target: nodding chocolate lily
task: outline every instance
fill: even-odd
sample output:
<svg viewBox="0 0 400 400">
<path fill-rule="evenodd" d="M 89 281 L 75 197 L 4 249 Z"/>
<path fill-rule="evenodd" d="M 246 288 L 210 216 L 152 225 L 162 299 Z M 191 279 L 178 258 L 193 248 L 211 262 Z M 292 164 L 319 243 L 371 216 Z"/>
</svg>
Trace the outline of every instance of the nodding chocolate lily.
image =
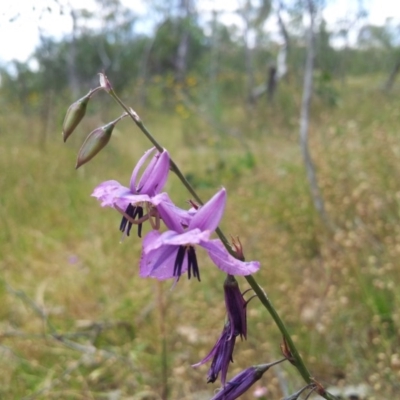
<svg viewBox="0 0 400 400">
<path fill-rule="evenodd" d="M 207 362 L 212 358 L 213 360 L 208 373 L 207 379 L 207 383 L 214 382 L 216 381 L 220 372 L 221 372 L 221 382 L 225 387 L 226 378 L 230 362 L 233 362 L 233 352 L 236 340 L 236 336 L 231 336 L 231 331 L 230 322 L 228 321 L 224 326 L 224 328 L 219 338 L 214 346 L 208 355 L 202 360 L 198 363 L 191 366 L 193 367 L 197 367 Z"/>
<path fill-rule="evenodd" d="M 243 371 L 237 375 L 224 386 L 211 400 L 235 400 L 249 389 L 255 382 L 259 380 L 268 369 L 277 364 L 286 360 L 284 359 L 268 364 L 264 364 L 250 367 Z"/>
<path fill-rule="evenodd" d="M 149 220 L 153 227 L 158 230 L 159 224 L 155 207 L 164 201 L 168 202 L 170 208 L 175 208 L 166 193 L 160 193 L 164 186 L 168 176 L 169 170 L 169 155 L 167 151 L 160 152 L 156 151 L 140 178 L 138 178 L 139 172 L 147 159 L 156 149 L 152 148 L 143 155 L 133 170 L 129 187 L 122 186 L 118 181 L 112 180 L 106 181 L 97 186 L 91 195 L 101 202 L 101 207 L 111 207 L 119 211 L 122 216 L 122 220 L 120 224 L 120 231 L 129 236 L 131 228 L 133 224 L 138 225 L 138 236 L 141 237 L 142 224 L 145 220 Z M 186 218 L 182 209 L 181 218 Z M 156 218 L 154 223 L 152 217 Z M 178 210 L 174 212 L 178 215 Z"/>
<path fill-rule="evenodd" d="M 230 324 L 231 330 L 230 337 L 232 337 L 240 335 L 242 339 L 247 339 L 247 320 L 246 311 L 247 303 L 242 294 L 240 290 L 239 285 L 237 281 L 234 276 L 228 275 L 224 283 L 224 287 L 225 303 Z"/>
<path fill-rule="evenodd" d="M 217 227 L 222 217 L 226 201 L 226 189 L 222 189 L 206 203 L 198 209 L 190 219 L 187 226 L 183 226 L 181 216 L 175 212 L 179 208 L 171 208 L 169 204 L 163 202 L 158 205 L 157 209 L 160 216 L 169 230 L 163 233 L 156 231 L 149 232 L 144 239 L 140 267 L 140 276 L 145 277 L 150 277 L 162 280 L 172 278 L 179 280 L 181 275 L 187 272 L 189 278 L 194 275 L 200 282 L 200 274 L 195 250 L 195 246 L 199 246 L 205 249 L 218 268 L 232 275 L 248 275 L 258 270 L 259 262 L 243 262 L 231 256 L 225 248 L 220 240 L 216 239 L 212 240 L 210 236 Z"/>
<path fill-rule="evenodd" d="M 247 332 L 246 313 L 246 309 L 247 303 L 243 297 L 236 280 L 233 275 L 228 275 L 224 283 L 225 302 L 228 316 L 228 319 L 224 326 L 222 333 L 214 346 L 210 352 L 203 360 L 191 366 L 195 367 L 200 366 L 213 358 L 211 366 L 209 370 L 207 382 L 215 382 L 221 371 L 221 383 L 225 386 L 227 372 L 229 367 L 229 363 L 233 361 L 233 352 L 237 335 L 246 339 Z"/>
</svg>

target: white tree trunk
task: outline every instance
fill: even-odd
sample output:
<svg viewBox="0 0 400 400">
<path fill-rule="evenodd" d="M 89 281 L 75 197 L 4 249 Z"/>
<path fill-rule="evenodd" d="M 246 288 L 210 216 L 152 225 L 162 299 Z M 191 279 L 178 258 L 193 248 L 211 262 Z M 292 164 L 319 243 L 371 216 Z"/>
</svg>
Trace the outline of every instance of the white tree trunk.
<svg viewBox="0 0 400 400">
<path fill-rule="evenodd" d="M 313 79 L 314 57 L 315 46 L 314 29 L 315 12 L 313 0 L 307 0 L 307 6 L 310 18 L 310 24 L 308 32 L 307 45 L 307 52 L 304 76 L 303 92 L 300 117 L 300 144 L 304 162 L 310 187 L 311 194 L 314 206 L 327 227 L 334 230 L 334 226 L 326 213 L 323 199 L 318 185 L 316 171 L 310 154 L 308 142 L 310 106 L 313 88 Z"/>
</svg>

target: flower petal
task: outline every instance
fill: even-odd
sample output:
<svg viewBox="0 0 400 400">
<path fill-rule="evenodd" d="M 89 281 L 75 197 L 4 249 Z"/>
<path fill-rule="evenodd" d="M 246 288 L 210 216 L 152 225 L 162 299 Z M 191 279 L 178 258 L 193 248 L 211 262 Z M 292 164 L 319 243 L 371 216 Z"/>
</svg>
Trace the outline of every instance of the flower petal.
<svg viewBox="0 0 400 400">
<path fill-rule="evenodd" d="M 169 171 L 169 154 L 165 149 L 161 154 L 157 151 L 150 162 L 147 166 L 138 182 L 137 183 L 139 171 L 155 148 L 155 146 L 145 152 L 143 156 L 139 160 L 132 173 L 130 184 L 130 188 L 133 194 L 141 193 L 153 196 L 160 192 L 166 183 Z"/>
<path fill-rule="evenodd" d="M 221 383 L 225 386 L 227 371 L 228 373 L 229 363 L 233 361 L 233 352 L 235 344 L 236 338 L 235 336 L 230 336 L 231 327 L 229 322 L 225 324 L 222 333 L 214 346 L 208 355 L 202 360 L 196 364 L 192 365 L 192 367 L 196 367 L 202 365 L 213 357 L 213 360 L 208 373 L 207 383 L 216 381 L 220 372 L 221 372 Z"/>
<path fill-rule="evenodd" d="M 92 194 L 92 196 L 96 198 L 101 202 L 101 206 L 106 207 L 110 207 L 115 208 L 115 206 L 123 210 L 125 210 L 129 204 L 135 204 L 143 202 L 152 202 L 150 197 L 146 194 L 142 195 L 132 194 L 129 188 L 122 186 L 119 182 L 111 180 L 102 183 L 95 188 Z"/>
<path fill-rule="evenodd" d="M 137 186 L 141 193 L 145 193 L 153 196 L 161 191 L 166 183 L 169 172 L 170 164 L 169 153 L 165 150 L 161 153 L 157 152 L 143 173 L 141 178 Z"/>
<path fill-rule="evenodd" d="M 223 188 L 218 192 L 206 203 L 198 210 L 192 219 L 189 225 L 189 229 L 198 228 L 202 230 L 208 230 L 213 231 L 217 228 L 219 223 L 221 219 L 225 208 L 226 200 L 226 190 Z"/>
<path fill-rule="evenodd" d="M 105 207 L 106 206 L 113 207 L 114 201 L 115 196 L 120 196 L 126 193 L 130 193 L 129 188 L 123 187 L 118 181 L 113 180 L 103 182 L 96 187 L 93 192 L 91 196 L 96 198 L 101 202 L 101 206 Z"/>
<path fill-rule="evenodd" d="M 195 229 L 190 231 L 182 233 L 178 233 L 170 230 L 156 236 L 152 235 L 148 240 L 144 241 L 143 246 L 143 252 L 146 253 L 165 246 L 170 246 L 193 245 L 201 243 L 207 241 L 209 237 L 211 232 L 207 231 L 203 231 L 203 232 L 198 229 Z"/>
<path fill-rule="evenodd" d="M 143 156 L 140 158 L 133 171 L 131 176 L 130 183 L 130 188 L 131 192 L 136 194 L 138 191 L 138 185 L 136 185 L 137 177 L 139 171 L 142 166 L 146 161 L 150 154 L 150 153 L 154 151 L 155 147 L 153 147 L 145 152 Z"/>
<path fill-rule="evenodd" d="M 193 215 L 193 211 L 189 210 L 190 211 L 184 210 L 174 205 L 166 192 L 157 195 L 152 198 L 152 204 L 156 206 L 161 218 L 164 222 L 168 229 L 175 231 L 179 233 L 183 233 L 184 231 L 183 227 L 188 226 Z"/>
<path fill-rule="evenodd" d="M 140 262 L 140 277 L 150 277 L 162 280 L 174 278 L 174 266 L 178 249 L 178 246 L 169 245 L 162 246 L 153 250 L 145 252 L 144 248 L 153 242 L 158 240 L 161 235 L 158 231 L 152 231 L 147 234 L 143 241 L 143 249 Z M 182 273 L 186 272 L 187 268 L 187 260 L 184 260 L 182 267 Z"/>
<path fill-rule="evenodd" d="M 200 243 L 200 247 L 201 246 L 206 249 L 210 257 L 217 267 L 223 271 L 231 275 L 239 275 L 244 276 L 252 274 L 256 272 L 260 267 L 260 263 L 257 261 L 244 262 L 237 259 L 230 255 L 222 243 L 219 239 L 214 239 Z"/>
</svg>

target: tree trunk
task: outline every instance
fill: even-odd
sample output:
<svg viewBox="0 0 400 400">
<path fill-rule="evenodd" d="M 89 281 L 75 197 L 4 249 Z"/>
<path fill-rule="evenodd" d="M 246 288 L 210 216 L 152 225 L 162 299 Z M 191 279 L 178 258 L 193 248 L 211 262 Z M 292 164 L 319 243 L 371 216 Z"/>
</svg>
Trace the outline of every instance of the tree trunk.
<svg viewBox="0 0 400 400">
<path fill-rule="evenodd" d="M 246 67 L 247 87 L 248 104 L 251 108 L 255 102 L 255 98 L 252 93 L 254 85 L 254 70 L 253 51 L 249 44 L 250 23 L 247 16 L 246 11 L 243 16 L 245 21 L 244 41 L 245 49 L 245 63 Z"/>
<path fill-rule="evenodd" d="M 182 30 L 180 39 L 177 51 L 175 63 L 175 78 L 177 82 L 183 82 L 185 78 L 187 69 L 188 56 L 190 43 L 190 33 L 187 26 L 193 12 L 192 9 L 192 0 L 181 0 L 180 9 L 181 7 L 181 15 L 182 21 L 186 22 L 181 26 Z"/>
<path fill-rule="evenodd" d="M 386 92 L 388 92 L 392 89 L 396 78 L 398 73 L 400 70 L 400 56 L 397 60 L 395 65 L 390 75 L 389 76 L 384 88 Z"/>
<path fill-rule="evenodd" d="M 329 229 L 334 230 L 334 226 L 326 213 L 323 199 L 318 185 L 316 171 L 310 154 L 308 142 L 310 106 L 313 88 L 313 79 L 314 57 L 315 48 L 314 27 L 315 12 L 314 7 L 313 0 L 307 0 L 307 5 L 310 17 L 310 24 L 308 32 L 306 62 L 304 76 L 303 93 L 301 106 L 300 125 L 300 144 L 304 163 L 306 168 L 307 176 L 309 182 L 311 194 L 314 206 L 324 223 Z"/>
<path fill-rule="evenodd" d="M 183 82 L 185 78 L 187 69 L 187 65 L 188 53 L 189 49 L 190 35 L 186 27 L 182 33 L 178 47 L 176 61 L 175 65 L 176 67 L 176 82 Z"/>
</svg>

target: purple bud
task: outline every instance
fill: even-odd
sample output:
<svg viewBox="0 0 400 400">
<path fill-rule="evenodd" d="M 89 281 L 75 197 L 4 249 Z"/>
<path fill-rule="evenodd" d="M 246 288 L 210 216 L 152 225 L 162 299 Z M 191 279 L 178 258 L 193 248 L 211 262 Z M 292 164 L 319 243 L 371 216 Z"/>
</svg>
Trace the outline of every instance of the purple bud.
<svg viewBox="0 0 400 400">
<path fill-rule="evenodd" d="M 211 400 L 232 400 L 236 399 L 248 390 L 255 382 L 259 380 L 268 369 L 277 364 L 286 360 L 284 359 L 268 364 L 264 364 L 250 367 L 243 371 L 237 375 L 224 386 Z"/>
<path fill-rule="evenodd" d="M 208 361 L 213 357 L 212 363 L 208 372 L 207 383 L 214 382 L 216 381 L 220 372 L 221 372 L 221 383 L 225 385 L 229 364 L 231 362 L 233 362 L 233 352 L 235 344 L 236 336 L 230 336 L 231 330 L 229 320 L 225 325 L 221 335 L 212 349 L 208 355 L 201 361 L 193 366 L 194 367 L 200 366 Z"/>
<path fill-rule="evenodd" d="M 241 292 L 237 281 L 234 276 L 228 275 L 224 283 L 225 302 L 229 320 L 231 328 L 231 336 L 236 336 L 240 335 L 241 337 L 246 339 L 247 335 L 247 327 L 246 306 L 247 304 Z"/>
<path fill-rule="evenodd" d="M 252 366 L 243 371 L 237 375 L 230 381 L 225 385 L 223 389 L 218 392 L 211 400 L 232 400 L 236 399 L 244 393 L 258 380 L 262 377 L 263 371 L 258 369 L 256 366 Z"/>
<path fill-rule="evenodd" d="M 73 132 L 83 118 L 86 112 L 87 105 L 90 99 L 92 92 L 91 90 L 87 95 L 73 103 L 68 109 L 64 121 L 62 130 L 64 143 L 67 139 Z"/>
</svg>

